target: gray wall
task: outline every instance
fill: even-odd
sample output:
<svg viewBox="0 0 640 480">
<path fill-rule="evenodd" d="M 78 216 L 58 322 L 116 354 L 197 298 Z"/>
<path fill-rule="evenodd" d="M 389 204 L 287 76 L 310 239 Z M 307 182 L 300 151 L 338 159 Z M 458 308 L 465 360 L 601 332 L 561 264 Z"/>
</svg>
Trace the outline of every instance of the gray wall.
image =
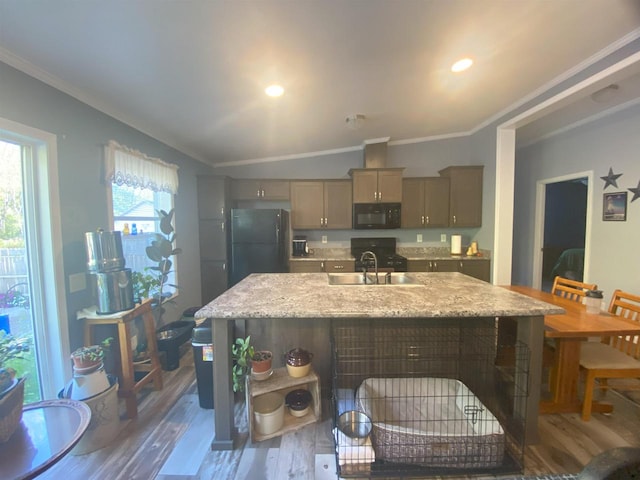
<svg viewBox="0 0 640 480">
<path fill-rule="evenodd" d="M 56 134 L 58 138 L 59 181 L 64 271 L 67 284 L 69 274 L 85 272 L 84 233 L 101 227 L 110 228 L 107 224 L 108 213 L 107 192 L 110 187 L 103 180 L 103 146 L 111 139 L 152 156 L 178 165 L 180 186 L 175 202 L 176 210 L 175 226 L 178 236 L 177 244 L 185 252 L 179 256 L 178 282 L 181 288 L 176 307 L 169 306 L 163 323 L 177 318 L 186 307 L 200 305 L 200 286 L 196 183 L 195 174 L 209 172 L 208 167 L 51 87 L 0 62 L 0 117 Z M 82 344 L 82 323 L 75 320 L 75 312 L 93 303 L 89 290 L 67 295 L 67 308 L 69 317 L 71 349 Z"/>
<path fill-rule="evenodd" d="M 640 234 L 640 199 L 630 203 L 633 194 L 626 189 L 638 187 L 640 180 L 640 135 L 640 104 L 623 111 L 535 144 L 517 152 L 516 163 L 516 191 L 514 233 L 514 253 L 513 276 L 514 283 L 530 285 L 532 276 L 535 193 L 536 181 L 593 170 L 593 197 L 591 205 L 591 246 L 589 258 L 584 259 L 590 263 L 590 272 L 585 281 L 597 283 L 604 292 L 607 302 L 616 287 L 640 295 L 640 276 L 637 269 L 640 264 L 640 250 L 637 245 Z M 627 222 L 602 221 L 603 205 L 603 193 L 628 191 Z M 618 188 L 611 186 L 604 190 L 604 181 L 599 178 L 606 175 L 610 167 L 617 173 L 624 174 L 617 180 Z"/>
</svg>

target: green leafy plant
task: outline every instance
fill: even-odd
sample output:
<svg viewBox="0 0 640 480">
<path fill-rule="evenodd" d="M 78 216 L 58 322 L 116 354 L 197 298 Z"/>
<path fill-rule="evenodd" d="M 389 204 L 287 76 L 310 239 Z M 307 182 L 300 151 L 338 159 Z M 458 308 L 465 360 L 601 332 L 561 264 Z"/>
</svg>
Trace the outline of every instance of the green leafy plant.
<svg viewBox="0 0 640 480">
<path fill-rule="evenodd" d="M 246 339 L 241 338 L 237 338 L 232 346 L 232 351 L 233 365 L 232 369 L 233 387 L 233 392 L 242 392 L 244 389 L 245 379 L 251 368 L 251 360 L 255 354 L 255 350 L 251 343 L 251 337 L 247 335 Z"/>
<path fill-rule="evenodd" d="M 15 377 L 16 373 L 14 369 L 7 366 L 8 362 L 15 359 L 25 359 L 24 353 L 29 351 L 29 342 L 25 339 L 18 339 L 9 334 L 4 330 L 0 330 L 0 392 L 4 390 L 10 385 Z"/>
<path fill-rule="evenodd" d="M 109 337 L 99 344 L 88 346 L 84 346 L 80 347 L 73 352 L 72 351 L 71 357 L 75 364 L 79 366 L 96 363 L 103 360 L 104 356 L 105 350 L 110 348 L 113 341 L 113 337 Z"/>
<path fill-rule="evenodd" d="M 160 320 L 163 313 L 162 304 L 165 286 L 169 286 L 177 289 L 177 285 L 167 283 L 169 274 L 172 272 L 173 263 L 171 259 L 174 255 L 180 254 L 183 251 L 175 246 L 177 235 L 172 224 L 174 213 L 174 208 L 168 212 L 161 210 L 157 210 L 159 223 L 160 233 L 154 233 L 154 239 L 150 245 L 146 247 L 146 253 L 148 258 L 158 264 L 151 267 L 147 267 L 146 269 L 154 272 L 158 281 L 158 299 Z"/>
<path fill-rule="evenodd" d="M 132 274 L 133 289 L 134 299 L 139 300 L 149 298 L 153 295 L 156 294 L 160 285 L 160 280 L 156 277 L 148 273 L 134 272 Z"/>
</svg>

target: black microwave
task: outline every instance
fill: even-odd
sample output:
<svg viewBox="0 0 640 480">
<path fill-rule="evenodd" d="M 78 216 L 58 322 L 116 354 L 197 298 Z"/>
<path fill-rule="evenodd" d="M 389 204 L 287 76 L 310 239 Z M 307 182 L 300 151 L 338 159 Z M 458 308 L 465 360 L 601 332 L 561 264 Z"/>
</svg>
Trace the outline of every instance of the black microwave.
<svg viewBox="0 0 640 480">
<path fill-rule="evenodd" d="M 353 206 L 353 229 L 389 229 L 400 228 L 401 224 L 401 203 L 381 203 L 371 204 L 355 203 Z"/>
</svg>

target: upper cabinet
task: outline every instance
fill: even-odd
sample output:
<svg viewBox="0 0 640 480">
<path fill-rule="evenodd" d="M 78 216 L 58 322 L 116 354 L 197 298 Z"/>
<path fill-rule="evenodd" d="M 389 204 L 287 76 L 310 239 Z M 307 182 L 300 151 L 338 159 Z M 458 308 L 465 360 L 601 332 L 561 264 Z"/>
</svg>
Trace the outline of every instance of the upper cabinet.
<svg viewBox="0 0 640 480">
<path fill-rule="evenodd" d="M 285 201 L 289 200 L 290 181 L 286 180 L 266 180 L 244 179 L 234 179 L 232 182 L 232 198 L 235 200 L 281 200 Z"/>
<path fill-rule="evenodd" d="M 480 227 L 482 224 L 482 201 L 483 179 L 483 166 L 452 166 L 444 169 L 438 172 L 441 176 L 449 179 L 450 190 L 449 199 L 449 226 L 454 227 Z"/>
<path fill-rule="evenodd" d="M 449 180 L 444 177 L 433 177 L 419 178 L 403 178 L 401 224 L 402 228 L 414 228 L 445 227 L 449 226 Z"/>
<path fill-rule="evenodd" d="M 352 185 L 350 180 L 326 180 L 324 181 L 291 181 L 291 225 L 293 229 L 352 229 Z"/>
<path fill-rule="evenodd" d="M 349 172 L 353 181 L 353 203 L 398 203 L 402 201 L 402 168 L 370 169 L 353 169 Z"/>
</svg>

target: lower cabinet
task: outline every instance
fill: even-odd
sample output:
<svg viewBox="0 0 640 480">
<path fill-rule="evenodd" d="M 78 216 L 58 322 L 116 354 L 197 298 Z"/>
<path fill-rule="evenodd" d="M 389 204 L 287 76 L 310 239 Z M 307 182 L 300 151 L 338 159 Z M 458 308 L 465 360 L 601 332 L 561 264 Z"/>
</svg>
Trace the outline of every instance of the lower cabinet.
<svg viewBox="0 0 640 480">
<path fill-rule="evenodd" d="M 486 259 L 463 260 L 446 259 L 442 260 L 408 260 L 407 265 L 408 272 L 459 272 L 484 281 L 490 282 L 490 260 Z"/>
<path fill-rule="evenodd" d="M 355 261 L 349 260 L 342 261 L 334 260 L 305 260 L 303 261 L 291 260 L 289 266 L 289 273 L 311 273 L 334 272 L 355 272 Z"/>
<path fill-rule="evenodd" d="M 273 374 L 266 380 L 258 381 L 249 376 L 247 377 L 246 398 L 249 432 L 252 441 L 260 441 L 275 437 L 301 428 L 306 425 L 317 422 L 321 417 L 321 401 L 319 381 L 319 376 L 313 371 L 303 377 L 292 377 L 288 374 L 287 367 L 273 369 Z M 276 392 L 282 395 L 283 401 L 287 393 L 297 389 L 310 390 L 312 400 L 309 411 L 306 415 L 299 417 L 293 416 L 285 404 L 283 426 L 272 433 L 262 434 L 255 430 L 254 401 L 257 396 L 272 392 Z"/>
</svg>

